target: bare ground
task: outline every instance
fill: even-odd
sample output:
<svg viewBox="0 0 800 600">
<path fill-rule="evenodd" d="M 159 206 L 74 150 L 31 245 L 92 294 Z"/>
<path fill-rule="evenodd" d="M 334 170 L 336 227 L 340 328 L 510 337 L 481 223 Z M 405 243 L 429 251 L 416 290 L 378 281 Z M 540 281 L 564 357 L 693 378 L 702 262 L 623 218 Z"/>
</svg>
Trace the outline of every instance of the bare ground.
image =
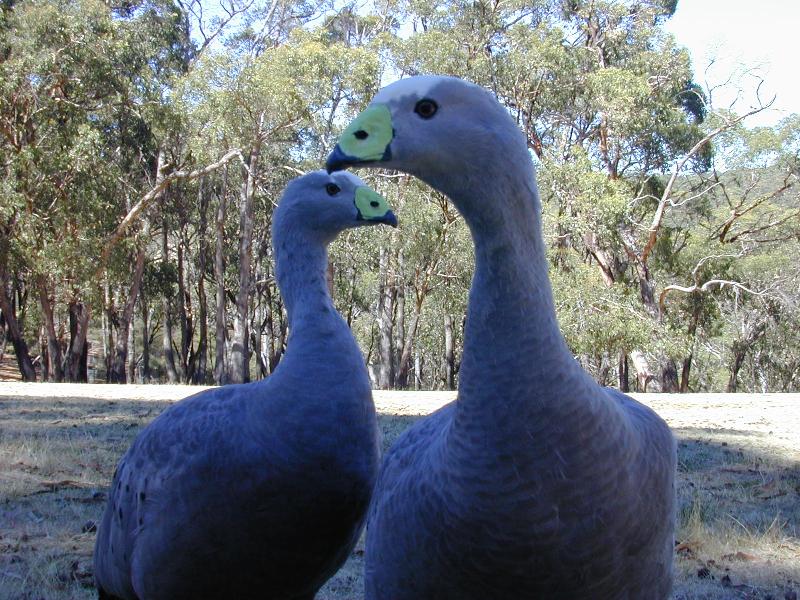
<svg viewBox="0 0 800 600">
<path fill-rule="evenodd" d="M 679 440 L 679 507 L 674 600 L 795 599 L 800 591 L 800 395 L 694 395 L 636 395 L 669 422 Z M 91 556 L 94 539 L 94 524 L 100 517 L 113 467 L 139 430 L 171 402 L 200 390 L 196 387 L 71 385 L 0 383 L 0 599 L 60 600 L 93 598 Z M 455 397 L 447 392 L 375 392 L 386 447 L 418 416 L 426 414 Z M 360 600 L 364 548 L 359 546 L 346 564 L 321 592 L 318 600 Z"/>
</svg>

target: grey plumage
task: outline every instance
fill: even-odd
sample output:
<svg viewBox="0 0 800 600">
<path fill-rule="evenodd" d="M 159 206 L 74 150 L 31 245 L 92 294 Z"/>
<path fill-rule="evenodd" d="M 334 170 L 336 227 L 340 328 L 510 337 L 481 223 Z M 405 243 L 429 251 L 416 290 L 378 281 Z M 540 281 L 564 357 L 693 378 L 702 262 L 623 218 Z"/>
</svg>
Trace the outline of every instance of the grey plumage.
<svg viewBox="0 0 800 600">
<path fill-rule="evenodd" d="M 310 599 L 346 558 L 359 536 L 379 462 L 377 423 L 368 376 L 360 350 L 330 298 L 326 282 L 327 244 L 343 229 L 373 222 L 395 223 L 391 211 L 365 219 L 353 201 L 356 193 L 365 189 L 359 179 L 346 173 L 329 175 L 321 171 L 291 181 L 272 219 L 277 279 L 289 317 L 290 335 L 285 355 L 272 376 L 260 382 L 222 387 L 192 396 L 168 408 L 140 433 L 117 467 L 96 542 L 94 558 L 95 578 L 101 597 L 137 599 L 225 598 Z M 367 198 L 379 204 L 377 195 Z"/>
<path fill-rule="evenodd" d="M 349 127 L 328 162 L 329 171 L 355 165 L 397 169 L 417 176 L 452 199 L 469 225 L 475 246 L 476 267 L 470 292 L 457 400 L 410 428 L 389 451 L 382 466 L 368 520 L 366 555 L 366 600 L 443 599 L 453 600 L 564 599 L 664 599 L 670 592 L 674 528 L 675 443 L 667 426 L 653 411 L 620 392 L 600 387 L 577 365 L 563 339 L 555 315 L 540 224 L 541 209 L 532 163 L 523 136 L 503 107 L 483 89 L 452 77 L 414 77 L 383 88 L 373 101 L 369 119 L 358 119 Z M 376 133 L 391 139 L 384 152 L 360 146 Z"/>
</svg>

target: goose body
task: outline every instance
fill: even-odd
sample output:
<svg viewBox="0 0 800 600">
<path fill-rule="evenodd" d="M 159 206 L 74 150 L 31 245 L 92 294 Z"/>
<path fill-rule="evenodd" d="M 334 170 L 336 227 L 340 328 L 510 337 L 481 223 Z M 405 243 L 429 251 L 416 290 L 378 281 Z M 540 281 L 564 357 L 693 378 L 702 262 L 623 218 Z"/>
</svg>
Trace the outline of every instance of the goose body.
<svg viewBox="0 0 800 600">
<path fill-rule="evenodd" d="M 620 392 L 599 386 L 574 360 L 560 332 L 555 314 L 540 224 L 540 205 L 532 163 L 522 134 L 500 104 L 485 89 L 449 77 L 412 77 L 382 89 L 362 117 L 358 117 L 345 131 L 327 165 L 329 171 L 354 165 L 392 168 L 412 174 L 452 198 L 470 228 L 475 247 L 476 266 L 469 297 L 458 399 L 411 427 L 387 453 L 379 475 L 368 520 L 365 575 L 367 600 L 628 599 L 663 599 L 669 596 L 673 552 L 676 460 L 674 439 L 666 424 L 652 410 Z M 389 139 L 383 149 L 363 145 L 370 139 Z"/>
<path fill-rule="evenodd" d="M 331 300 L 326 283 L 327 245 L 341 230 L 363 224 L 395 221 L 384 201 L 352 175 L 317 172 L 291 181 L 274 215 L 273 234 L 277 279 L 289 317 L 290 335 L 285 356 L 271 377 L 259 382 L 221 387 L 198 394 L 172 405 L 141 432 L 117 466 L 94 552 L 95 579 L 101 598 L 139 599 L 229 599 L 233 598 L 310 599 L 345 560 L 360 534 L 379 463 L 377 424 L 368 375 L 359 348 Z M 369 214 L 364 216 L 358 204 L 366 204 Z"/>
</svg>

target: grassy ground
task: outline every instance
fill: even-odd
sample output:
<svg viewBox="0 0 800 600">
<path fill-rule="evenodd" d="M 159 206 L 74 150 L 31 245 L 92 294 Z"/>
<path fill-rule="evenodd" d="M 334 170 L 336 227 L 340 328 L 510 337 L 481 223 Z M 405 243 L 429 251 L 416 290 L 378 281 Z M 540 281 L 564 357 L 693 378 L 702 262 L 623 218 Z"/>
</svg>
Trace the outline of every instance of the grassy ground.
<svg viewBox="0 0 800 600">
<path fill-rule="evenodd" d="M 643 398 L 670 421 L 679 440 L 679 522 L 674 599 L 796 599 L 800 585 L 800 396 L 696 396 L 647 396 Z M 37 386 L 0 383 L 0 599 L 60 600 L 93 598 L 91 556 L 94 539 L 94 523 L 100 519 L 113 466 L 139 430 L 173 400 L 197 390 L 183 387 Z M 387 447 L 412 421 L 451 398 L 446 394 L 377 393 L 376 398 Z M 320 600 L 360 600 L 363 551 L 361 545 L 319 595 Z"/>
</svg>

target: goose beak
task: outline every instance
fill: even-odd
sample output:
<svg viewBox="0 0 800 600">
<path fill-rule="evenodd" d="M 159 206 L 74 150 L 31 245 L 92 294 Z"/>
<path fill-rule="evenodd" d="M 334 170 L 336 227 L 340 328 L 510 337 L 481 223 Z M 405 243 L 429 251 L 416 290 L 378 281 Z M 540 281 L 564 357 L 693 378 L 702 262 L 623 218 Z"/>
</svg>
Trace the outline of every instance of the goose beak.
<svg viewBox="0 0 800 600">
<path fill-rule="evenodd" d="M 342 151 L 338 143 L 327 159 L 325 166 L 327 172 L 332 173 L 336 171 L 343 170 L 358 163 L 360 161 L 355 157 L 349 156 Z"/>
<path fill-rule="evenodd" d="M 391 114 L 387 106 L 383 104 L 373 104 L 356 117 L 345 130 L 342 134 L 337 145 L 326 161 L 326 169 L 329 173 L 355 165 L 387 161 L 391 159 L 391 142 L 394 136 Z"/>
<path fill-rule="evenodd" d="M 357 211 L 357 220 L 367 221 L 386 224 L 396 228 L 398 224 L 397 217 L 389 206 L 387 201 L 379 194 L 370 188 L 365 186 L 360 186 L 356 189 L 354 201 Z"/>
<path fill-rule="evenodd" d="M 374 221 L 384 224 L 388 225 L 394 228 L 398 228 L 398 221 L 396 216 L 392 210 L 389 210 L 384 216 L 374 220 Z"/>
</svg>

